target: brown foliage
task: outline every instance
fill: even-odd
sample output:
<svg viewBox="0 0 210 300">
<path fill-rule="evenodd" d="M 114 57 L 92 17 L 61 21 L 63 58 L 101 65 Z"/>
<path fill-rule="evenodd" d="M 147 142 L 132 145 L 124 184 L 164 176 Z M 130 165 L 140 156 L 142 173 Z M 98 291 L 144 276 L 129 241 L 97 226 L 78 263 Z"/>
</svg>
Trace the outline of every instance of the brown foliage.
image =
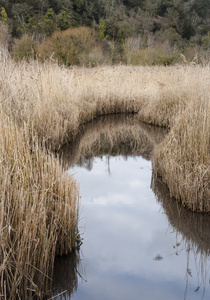
<svg viewBox="0 0 210 300">
<path fill-rule="evenodd" d="M 48 38 L 39 48 L 39 53 L 41 57 L 47 58 L 51 58 L 56 59 L 59 63 L 67 66 L 74 65 L 89 65 L 91 62 L 91 53 L 96 56 L 96 55 L 100 55 L 99 61 L 100 63 L 101 61 L 100 51 L 102 54 L 102 47 L 100 42 L 99 42 L 97 33 L 92 29 L 88 27 L 79 27 L 75 28 L 70 28 L 64 31 L 57 31 L 53 33 L 52 37 Z"/>
</svg>

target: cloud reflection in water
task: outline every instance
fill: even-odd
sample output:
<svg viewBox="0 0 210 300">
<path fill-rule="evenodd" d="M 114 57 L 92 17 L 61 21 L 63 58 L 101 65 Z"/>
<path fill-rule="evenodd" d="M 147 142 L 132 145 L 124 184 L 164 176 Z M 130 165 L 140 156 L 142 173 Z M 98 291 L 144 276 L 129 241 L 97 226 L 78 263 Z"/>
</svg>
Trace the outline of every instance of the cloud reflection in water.
<svg viewBox="0 0 210 300">
<path fill-rule="evenodd" d="M 141 158 L 128 158 L 126 162 L 119 157 L 110 157 L 111 177 L 107 171 L 107 158 L 96 158 L 90 173 L 86 168 L 74 167 L 72 171 L 81 184 L 82 198 L 82 212 L 80 226 L 80 230 L 84 235 L 84 243 L 81 248 L 82 256 L 82 266 L 87 283 L 80 279 L 77 291 L 70 299 L 103 299 L 162 299 L 184 299 L 186 283 L 185 279 L 187 258 L 186 245 L 182 245 L 182 236 L 176 233 L 168 223 L 168 219 L 149 186 L 151 181 L 151 163 Z M 202 299 L 194 291 L 198 285 L 195 267 L 192 262 L 191 268 L 193 276 L 190 280 L 187 299 Z M 155 262 L 154 257 L 159 253 L 163 256 L 163 260 Z M 209 291 L 209 283 L 207 282 L 206 297 L 203 299 L 208 299 Z M 172 247 L 180 242 L 180 247 Z M 194 255 L 190 255 L 192 260 Z"/>
<path fill-rule="evenodd" d="M 81 205 L 81 220 L 79 224 L 84 241 L 80 253 L 80 262 L 74 258 L 78 264 L 63 262 L 64 267 L 68 265 L 73 270 L 77 269 L 78 287 L 74 289 L 66 279 L 69 275 L 62 276 L 63 271 L 59 274 L 59 267 L 55 267 L 56 279 L 54 285 L 54 296 L 66 289 L 67 293 L 55 299 L 92 300 L 134 300 L 138 299 L 153 300 L 162 300 L 166 299 L 175 300 L 186 299 L 191 300 L 210 299 L 209 271 L 210 265 L 209 253 L 210 249 L 210 240 L 204 230 L 210 228 L 209 218 L 196 215 L 179 208 L 178 204 L 169 198 L 167 191 L 161 189 L 153 177 L 152 182 L 152 188 L 154 192 L 150 189 L 152 173 L 150 160 L 143 158 L 133 150 L 132 155 L 117 155 L 113 157 L 108 154 L 103 155 L 96 140 L 101 138 L 100 131 L 105 127 L 101 125 L 99 132 L 94 141 L 89 140 L 88 135 L 84 135 L 83 141 L 78 144 L 74 150 L 77 155 L 87 148 L 85 144 L 90 143 L 90 153 L 94 149 L 98 157 L 94 158 L 88 155 L 79 158 L 79 163 L 70 170 L 80 182 L 82 198 Z M 154 146 L 150 145 L 141 149 L 147 159 Z M 141 140 L 154 141 L 158 135 L 152 134 L 149 139 L 141 136 Z M 154 259 L 158 254 L 164 258 L 158 261 Z M 119 147 L 113 146 L 114 151 L 118 151 Z M 191 220 L 187 228 L 186 220 Z M 143 128 L 145 134 L 149 129 Z M 62 266 L 61 259 L 57 265 Z M 196 238 L 197 232 L 201 240 Z M 194 291 L 200 286 L 197 292 Z M 123 144 L 118 141 L 118 145 Z"/>
</svg>

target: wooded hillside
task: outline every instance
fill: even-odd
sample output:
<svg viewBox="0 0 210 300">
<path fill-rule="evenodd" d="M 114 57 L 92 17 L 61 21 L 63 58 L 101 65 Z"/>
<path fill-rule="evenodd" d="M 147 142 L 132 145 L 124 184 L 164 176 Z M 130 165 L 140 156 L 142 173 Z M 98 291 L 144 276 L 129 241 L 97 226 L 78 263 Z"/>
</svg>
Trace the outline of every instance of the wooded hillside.
<svg viewBox="0 0 210 300">
<path fill-rule="evenodd" d="M 99 41 L 103 41 L 103 47 L 109 50 L 112 61 L 124 61 L 129 64 L 128 53 L 133 52 L 133 49 L 145 49 L 159 47 L 157 50 L 160 55 L 159 63 L 161 63 L 161 57 L 165 57 L 167 52 L 168 60 L 163 62 L 163 64 L 169 64 L 173 63 L 176 51 L 181 52 L 193 59 L 193 55 L 201 50 L 204 58 L 210 47 L 210 0 L 98 0 L 0 0 L 0 17 L 2 21 L 7 27 L 13 39 L 13 43 L 9 42 L 12 50 L 14 43 L 14 38 L 19 39 L 25 35 L 31 37 L 32 41 L 41 44 L 56 31 L 64 31 L 70 28 L 79 27 L 83 26 L 92 28 L 96 34 Z M 131 62 L 138 64 L 139 58 L 137 54 L 130 58 Z M 158 63 L 154 59 L 153 64 Z M 188 50 L 194 48 L 194 51 Z"/>
</svg>

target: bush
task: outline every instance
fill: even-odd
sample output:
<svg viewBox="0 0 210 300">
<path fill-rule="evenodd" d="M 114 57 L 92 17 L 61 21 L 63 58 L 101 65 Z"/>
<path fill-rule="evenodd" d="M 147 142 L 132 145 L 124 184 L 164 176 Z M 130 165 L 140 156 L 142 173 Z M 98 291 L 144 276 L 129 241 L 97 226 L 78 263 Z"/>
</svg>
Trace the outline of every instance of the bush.
<svg viewBox="0 0 210 300">
<path fill-rule="evenodd" d="M 52 56 L 57 59 L 60 64 L 65 64 L 66 66 L 75 65 L 79 65 L 83 64 L 88 65 L 90 61 L 89 60 L 91 55 L 95 50 L 93 49 L 100 48 L 100 43 L 97 35 L 94 29 L 87 27 L 80 27 L 76 28 L 70 28 L 64 31 L 57 31 L 53 33 L 52 37 L 47 39 L 39 48 L 39 53 L 42 58 L 46 59 Z M 98 49 L 98 53 L 100 52 Z"/>
<path fill-rule="evenodd" d="M 12 50 L 12 55 L 15 60 L 19 60 L 26 59 L 34 58 L 36 57 L 37 49 L 37 44 L 29 35 L 25 34 L 20 39 L 16 39 Z"/>
<path fill-rule="evenodd" d="M 202 46 L 204 50 L 209 50 L 210 48 L 210 32 L 208 32 L 208 34 L 206 36 L 202 37 Z"/>
<path fill-rule="evenodd" d="M 177 52 L 170 49 L 171 48 L 164 44 L 160 45 L 156 45 L 152 47 L 137 49 L 134 48 L 129 54 L 125 53 L 125 62 L 129 64 L 136 65 L 144 65 L 144 66 L 148 65 L 152 66 L 153 65 L 162 65 L 166 66 L 171 65 L 175 63 L 177 59 Z"/>
</svg>

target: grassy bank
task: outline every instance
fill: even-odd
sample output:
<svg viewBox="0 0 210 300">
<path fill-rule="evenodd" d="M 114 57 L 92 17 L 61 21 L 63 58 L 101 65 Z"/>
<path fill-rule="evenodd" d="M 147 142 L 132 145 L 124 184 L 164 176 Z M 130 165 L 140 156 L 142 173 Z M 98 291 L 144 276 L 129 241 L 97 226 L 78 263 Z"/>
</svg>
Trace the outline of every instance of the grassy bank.
<svg viewBox="0 0 210 300">
<path fill-rule="evenodd" d="M 34 61 L 18 63 L 14 63 L 5 51 L 0 49 L 0 159 L 1 163 L 0 192 L 0 276 L 1 295 L 6 299 L 14 299 L 17 295 L 22 299 L 29 299 L 33 294 L 41 298 L 49 289 L 48 283 L 56 253 L 61 254 L 71 251 L 75 243 L 78 217 L 78 188 L 72 177 L 63 176 L 63 167 L 54 153 L 69 140 L 73 140 L 83 124 L 100 115 L 125 112 L 138 112 L 139 119 L 152 124 L 172 128 L 169 134 L 159 146 L 154 158 L 154 168 L 168 186 L 172 195 L 179 199 L 191 209 L 209 212 L 208 189 L 209 107 L 209 66 L 143 67 L 131 67 L 127 66 L 88 68 L 63 68 L 51 63 L 40 64 Z"/>
<path fill-rule="evenodd" d="M 193 211 L 199 211 L 210 212 L 209 177 L 209 155 L 210 143 L 209 134 L 210 130 L 209 121 L 209 94 L 204 94 L 199 96 L 197 95 L 189 99 L 189 103 L 185 110 L 181 111 L 178 115 L 174 126 L 155 154 L 154 159 L 154 168 L 158 174 L 162 177 L 163 182 L 167 184 L 170 190 L 170 194 L 180 201 L 185 206 Z"/>
<path fill-rule="evenodd" d="M 1 91 L 0 122 L 0 206 L 0 299 L 31 299 L 35 297 L 42 299 L 47 295 L 51 287 L 51 280 L 55 255 L 67 253 L 73 249 L 77 238 L 78 210 L 78 188 L 72 177 L 63 175 L 63 169 L 53 154 L 47 153 L 42 137 L 38 140 L 36 133 L 31 125 L 21 118 L 21 110 L 17 110 L 21 103 L 21 99 L 13 100 L 20 91 L 13 89 L 14 85 L 8 85 L 9 79 L 10 71 L 15 72 L 15 68 L 6 56 L 1 56 L 3 67 L 1 71 L 0 81 Z M 22 106 L 23 113 L 27 113 Z M 9 70 L 10 66 L 14 69 Z"/>
<path fill-rule="evenodd" d="M 172 129 L 169 134 L 157 150 L 153 159 L 153 163 L 155 172 L 162 177 L 163 182 L 167 184 L 170 190 L 171 195 L 182 202 L 183 205 L 194 211 L 202 211 L 209 212 L 210 208 L 209 185 L 209 151 L 210 147 L 209 130 L 209 115 L 210 111 L 209 106 L 209 97 L 210 93 L 209 80 L 209 66 L 202 68 L 195 66 L 182 68 L 178 67 L 170 69 L 174 74 L 168 74 L 168 79 L 161 83 L 161 98 L 151 99 L 139 113 L 140 118 L 157 125 L 166 126 Z"/>
<path fill-rule="evenodd" d="M 153 94 L 149 102 L 145 102 L 139 113 L 140 119 L 159 126 L 165 126 L 171 129 L 169 134 L 156 151 L 153 158 L 153 167 L 156 173 L 161 176 L 164 183 L 169 187 L 171 195 L 180 201 L 185 206 L 193 211 L 199 211 L 210 212 L 209 179 L 209 170 L 210 128 L 209 117 L 210 113 L 209 102 L 210 89 L 209 80 L 210 70 L 208 66 L 202 68 L 195 65 L 194 66 L 176 67 L 166 69 L 162 74 L 159 68 L 156 83 L 152 89 Z"/>
<path fill-rule="evenodd" d="M 47 155 L 40 148 L 38 142 L 34 141 L 32 142 L 29 136 L 27 126 L 19 130 L 1 111 L 0 132 L 1 147 L 0 145 L 1 170 L 0 185 L 1 185 L 0 210 L 1 214 L 0 233 L 0 251 L 1 265 L 0 269 L 1 287 L 1 294 L 6 299 L 14 299 L 18 296 L 22 299 L 30 299 L 34 294 L 41 298 L 50 288 L 49 276 L 52 276 L 52 272 L 55 254 L 63 254 L 72 250 L 75 242 L 75 235 L 77 228 L 78 215 L 77 210 L 77 199 L 78 195 L 76 185 L 72 178 L 62 177 L 63 171 L 53 155 Z"/>
</svg>

